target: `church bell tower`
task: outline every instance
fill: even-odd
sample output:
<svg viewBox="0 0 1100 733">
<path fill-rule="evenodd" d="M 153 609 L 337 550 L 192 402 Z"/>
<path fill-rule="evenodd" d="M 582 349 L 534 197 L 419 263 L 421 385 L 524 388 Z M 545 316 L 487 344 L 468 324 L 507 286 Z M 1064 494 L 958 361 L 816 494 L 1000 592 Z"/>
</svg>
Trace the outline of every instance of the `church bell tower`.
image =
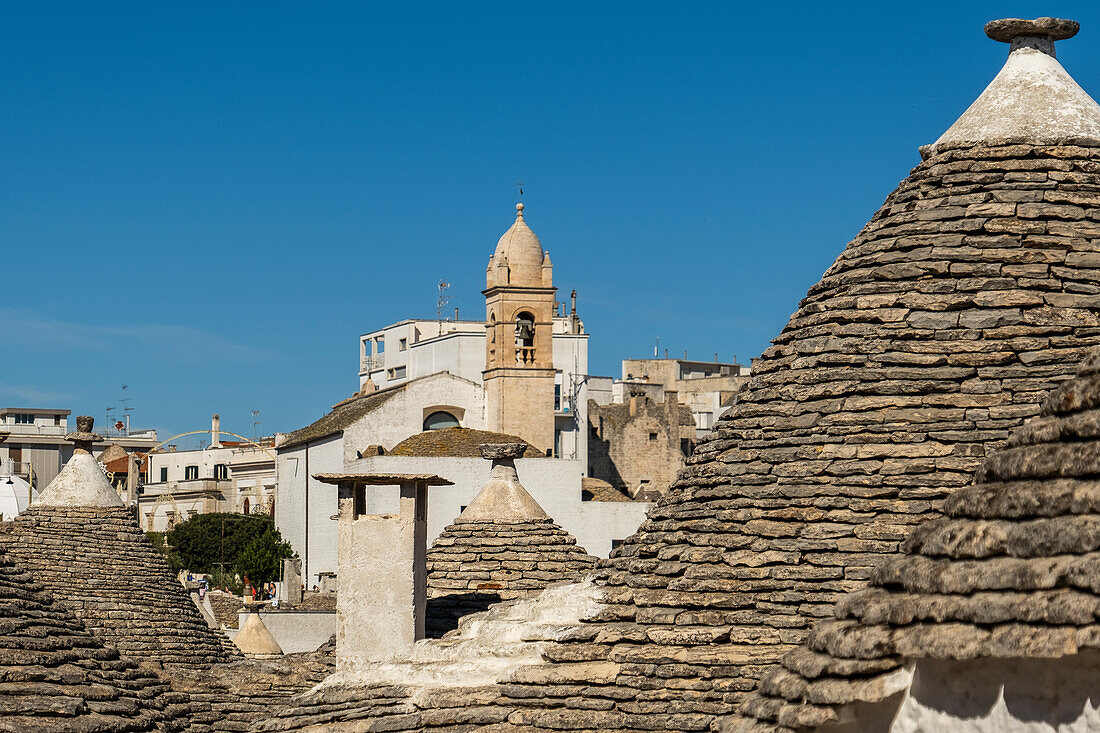
<svg viewBox="0 0 1100 733">
<path fill-rule="evenodd" d="M 552 267 L 549 254 L 542 249 L 540 241 L 524 220 L 524 204 L 518 203 L 515 221 L 500 239 L 487 267 L 486 308 L 486 368 L 483 373 L 486 397 L 487 425 L 489 430 L 520 436 L 542 451 L 550 451 L 554 445 L 554 415 L 553 312 L 556 290 L 552 281 Z"/>
</svg>

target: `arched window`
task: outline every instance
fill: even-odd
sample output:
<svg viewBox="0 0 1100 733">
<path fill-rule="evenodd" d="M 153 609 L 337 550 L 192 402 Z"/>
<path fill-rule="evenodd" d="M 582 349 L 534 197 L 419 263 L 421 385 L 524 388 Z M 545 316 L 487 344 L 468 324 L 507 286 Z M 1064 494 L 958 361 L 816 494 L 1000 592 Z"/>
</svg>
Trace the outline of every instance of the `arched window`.
<svg viewBox="0 0 1100 733">
<path fill-rule="evenodd" d="M 447 428 L 460 427 L 460 423 L 451 413 L 444 411 L 436 411 L 428 415 L 423 422 L 423 429 L 426 431 Z"/>
<path fill-rule="evenodd" d="M 515 330 L 516 364 L 532 364 L 535 360 L 534 346 L 535 334 L 535 323 L 534 316 L 527 312 L 521 312 L 516 317 Z"/>
</svg>

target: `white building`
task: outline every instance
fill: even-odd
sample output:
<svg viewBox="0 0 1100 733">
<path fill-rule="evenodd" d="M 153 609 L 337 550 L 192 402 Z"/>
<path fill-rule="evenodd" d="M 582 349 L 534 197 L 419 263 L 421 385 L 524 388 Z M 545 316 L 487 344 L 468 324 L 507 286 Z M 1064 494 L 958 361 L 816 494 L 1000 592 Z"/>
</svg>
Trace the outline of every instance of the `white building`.
<svg viewBox="0 0 1100 733">
<path fill-rule="evenodd" d="M 8 408 L 0 408 L 0 433 L 7 436 L 0 444 L 0 461 L 12 461 L 12 473 L 36 487 L 46 487 L 72 455 L 72 444 L 63 437 L 69 432 L 68 421 L 71 410 L 52 408 Z M 109 444 L 119 445 L 128 452 L 152 448 L 157 444 L 157 432 L 148 429 L 132 430 L 107 426 L 96 432 L 105 438 L 105 444 L 96 444 L 97 451 Z"/>
<path fill-rule="evenodd" d="M 222 441 L 218 416 L 212 420 L 211 444 L 203 449 L 181 451 L 173 450 L 155 452 L 148 455 L 148 479 L 141 488 L 138 500 L 139 521 L 145 531 L 166 531 L 176 524 L 199 514 L 222 512 L 253 514 L 270 514 L 275 506 L 276 468 L 274 438 L 259 438 L 252 444 L 242 441 Z"/>
<path fill-rule="evenodd" d="M 310 586 L 319 582 L 318 574 L 336 572 L 337 486 L 314 480 L 315 474 L 340 472 L 363 455 L 394 447 L 407 437 L 420 433 L 426 423 L 438 424 L 456 422 L 467 428 L 484 429 L 484 392 L 480 385 L 447 373 L 438 373 L 402 382 L 380 390 L 360 393 L 333 406 L 332 410 L 310 425 L 292 433 L 276 435 L 278 486 L 275 504 L 275 520 L 284 540 L 289 541 L 301 558 L 303 577 Z"/>
</svg>

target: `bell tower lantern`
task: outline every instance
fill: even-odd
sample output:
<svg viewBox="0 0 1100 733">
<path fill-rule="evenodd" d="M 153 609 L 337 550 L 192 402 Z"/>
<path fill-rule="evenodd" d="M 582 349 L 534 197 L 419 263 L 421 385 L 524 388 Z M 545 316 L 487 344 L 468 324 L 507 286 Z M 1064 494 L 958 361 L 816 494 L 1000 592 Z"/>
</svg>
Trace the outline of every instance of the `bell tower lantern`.
<svg viewBox="0 0 1100 733">
<path fill-rule="evenodd" d="M 554 415 L 553 312 L 556 290 L 552 281 L 552 267 L 549 254 L 542 249 L 540 241 L 524 220 L 524 203 L 516 206 L 516 220 L 500 239 L 487 267 L 486 306 L 486 368 L 483 374 L 486 396 L 487 426 L 489 430 L 520 436 L 541 450 L 551 450 L 554 444 Z"/>
</svg>

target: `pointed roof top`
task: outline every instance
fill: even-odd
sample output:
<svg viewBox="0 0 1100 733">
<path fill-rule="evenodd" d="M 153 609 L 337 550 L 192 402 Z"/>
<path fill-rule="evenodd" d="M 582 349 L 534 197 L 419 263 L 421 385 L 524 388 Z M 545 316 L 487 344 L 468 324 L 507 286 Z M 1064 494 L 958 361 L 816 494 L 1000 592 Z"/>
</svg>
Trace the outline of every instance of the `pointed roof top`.
<svg viewBox="0 0 1100 733">
<path fill-rule="evenodd" d="M 457 523 L 472 522 L 513 523 L 549 519 L 548 515 L 538 503 L 519 482 L 514 463 L 515 459 L 522 456 L 527 447 L 527 443 L 510 443 L 506 444 L 487 444 L 479 446 L 483 457 L 493 461 L 492 470 L 488 482 L 455 521 Z"/>
<path fill-rule="evenodd" d="M 260 607 L 248 603 L 246 607 L 249 612 L 240 629 L 233 639 L 234 644 L 247 656 L 254 657 L 280 656 L 284 653 L 281 647 L 264 623 L 259 613 Z"/>
<path fill-rule="evenodd" d="M 517 213 L 515 221 L 499 240 L 489 266 L 506 260 L 510 274 L 508 284 L 525 285 L 542 285 L 542 270 L 545 254 L 538 238 L 525 222 L 524 215 L 524 204 L 519 202 L 516 206 Z"/>
<path fill-rule="evenodd" d="M 929 153 L 947 148 L 987 143 L 1022 142 L 1037 144 L 1087 141 L 1100 144 L 1100 106 L 1077 84 L 1056 59 L 1054 42 L 1072 37 L 1079 27 L 1075 21 L 1052 18 L 1039 18 L 1034 20 L 1004 19 L 991 21 L 984 29 L 991 39 L 1010 44 L 1010 53 L 1005 65 L 974 103 L 963 114 L 931 147 Z"/>
<path fill-rule="evenodd" d="M 92 443 L 103 441 L 102 437 L 92 433 L 93 417 L 80 415 L 77 419 L 77 432 L 67 434 L 65 438 L 74 444 L 74 453 L 59 473 L 31 505 L 38 506 L 101 507 L 125 507 L 124 503 L 107 479 L 100 465 L 90 454 Z"/>
</svg>

